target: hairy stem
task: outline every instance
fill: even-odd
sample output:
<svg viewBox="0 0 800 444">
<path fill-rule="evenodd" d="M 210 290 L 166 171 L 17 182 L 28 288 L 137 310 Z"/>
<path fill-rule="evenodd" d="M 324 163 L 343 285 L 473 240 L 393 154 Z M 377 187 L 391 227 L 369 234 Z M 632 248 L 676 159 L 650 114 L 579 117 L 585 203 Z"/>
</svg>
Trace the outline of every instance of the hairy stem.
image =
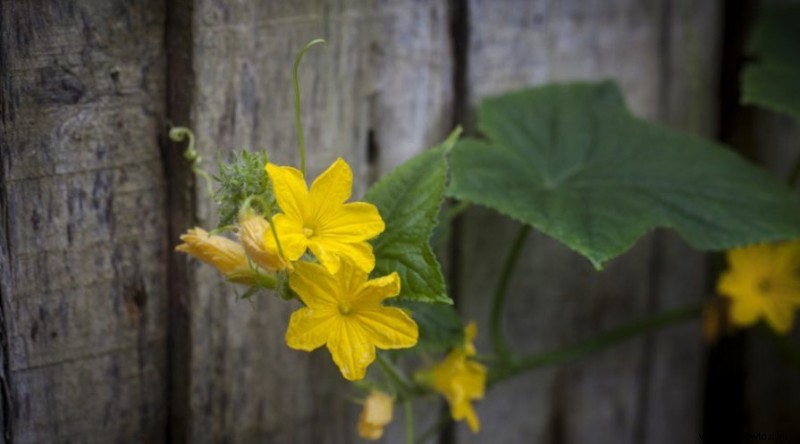
<svg viewBox="0 0 800 444">
<path fill-rule="evenodd" d="M 700 315 L 703 307 L 703 303 L 695 303 L 643 319 L 606 332 L 584 341 L 568 346 L 541 353 L 514 357 L 509 364 L 502 364 L 490 371 L 489 380 L 490 384 L 502 381 L 527 371 L 564 362 L 594 352 L 635 337 L 667 326 L 693 319 Z"/>
<path fill-rule="evenodd" d="M 404 407 L 405 425 L 405 438 L 406 444 L 414 444 L 414 430 L 413 405 L 412 400 L 409 398 L 403 402 Z"/>
<path fill-rule="evenodd" d="M 490 325 L 490 332 L 491 338 L 495 351 L 503 361 L 510 356 L 510 350 L 503 334 L 501 319 L 506 298 L 509 282 L 525 241 L 530 230 L 530 226 L 526 225 L 522 225 L 515 239 L 504 264 L 494 295 L 491 312 Z"/>
<path fill-rule="evenodd" d="M 295 113 L 298 141 L 298 147 L 300 156 L 301 170 L 304 176 L 306 172 L 306 161 L 304 139 L 302 124 L 300 93 L 298 78 L 298 71 L 299 65 L 303 57 L 309 48 L 320 43 L 328 43 L 322 39 L 315 39 L 306 44 L 296 57 L 293 68 L 293 82 L 295 105 Z"/>
<path fill-rule="evenodd" d="M 401 391 L 404 398 L 413 391 L 413 385 L 408 380 L 392 363 L 385 359 L 381 353 L 377 353 L 377 361 L 382 370 L 387 376 Z"/>
</svg>

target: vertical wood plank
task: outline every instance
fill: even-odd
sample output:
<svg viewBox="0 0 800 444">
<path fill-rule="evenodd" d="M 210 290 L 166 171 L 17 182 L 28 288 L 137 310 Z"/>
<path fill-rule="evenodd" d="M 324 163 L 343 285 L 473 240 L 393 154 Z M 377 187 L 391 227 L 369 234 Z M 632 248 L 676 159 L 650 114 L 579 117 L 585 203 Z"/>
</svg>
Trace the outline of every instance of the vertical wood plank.
<svg viewBox="0 0 800 444">
<path fill-rule="evenodd" d="M 780 348 L 767 332 L 758 330 L 749 332 L 746 337 L 744 364 L 747 377 L 744 386 L 744 408 L 746 419 L 745 431 L 749 433 L 764 434 L 772 439 L 793 440 L 800 436 L 800 424 L 797 420 L 800 409 L 800 372 L 797 367 L 797 363 L 782 354 Z M 764 165 L 780 178 L 788 178 L 790 168 L 800 159 L 800 150 L 797 145 L 800 140 L 800 124 L 794 119 L 762 110 L 753 110 L 754 145 L 757 149 L 757 160 Z M 785 339 L 796 347 L 800 340 L 800 327 L 796 316 L 794 327 Z M 800 192 L 800 184 L 794 188 Z"/>
<path fill-rule="evenodd" d="M 162 48 L 163 6 L 158 0 L 134 3 L 98 1 L 75 2 L 1 1 L 0 6 L 0 100 L 2 107 L 0 135 L 2 197 L 0 201 L 2 286 L 3 424 L 7 442 L 163 442 L 166 423 L 166 312 L 164 191 L 158 137 L 163 111 L 164 69 Z"/>
<path fill-rule="evenodd" d="M 640 116 L 671 121 L 691 95 L 671 84 L 674 76 L 685 76 L 671 60 L 685 56 L 670 41 L 679 38 L 685 16 L 673 9 L 680 2 L 535 2 L 509 1 L 501 8 L 494 2 L 475 0 L 468 2 L 470 46 L 467 63 L 470 104 L 474 107 L 481 97 L 508 89 L 555 80 L 613 78 L 619 82 L 633 111 Z M 701 404 L 697 398 L 701 362 L 699 337 L 695 336 L 689 352 L 683 352 L 681 342 L 693 334 L 691 326 L 685 331 L 632 341 L 565 366 L 537 371 L 498 386 L 478 408 L 485 428 L 477 438 L 459 425 L 458 442 L 482 442 L 487 435 L 497 442 L 662 442 L 664 429 L 677 430 L 689 436 L 697 431 L 696 416 Z M 527 244 L 511 287 L 510 300 L 505 314 L 506 330 L 516 351 L 537 352 L 568 344 L 675 304 L 680 300 L 697 300 L 703 292 L 702 273 L 679 262 L 685 249 L 669 240 L 651 236 L 639 242 L 631 252 L 609 264 L 605 271 L 596 274 L 585 260 L 544 236 L 534 235 Z M 475 210 L 465 219 L 462 236 L 461 308 L 467 317 L 478 320 L 481 332 L 478 347 L 488 349 L 488 305 L 506 251 L 517 227 L 486 210 Z M 709 8 L 690 4 L 692 11 L 712 8 L 707 14 L 689 14 L 693 26 L 712 26 L 714 3 Z M 716 37 L 703 37 L 696 46 L 700 58 L 714 54 Z M 700 80 L 713 79 L 712 65 L 698 66 Z M 668 370 L 679 359 L 687 372 L 672 376 Z M 712 97 L 700 96 L 700 109 L 709 109 Z M 675 400 L 674 405 L 658 406 L 659 399 Z M 678 393 L 662 399 L 669 387 Z M 702 262 L 697 255 L 687 263 Z"/>
<path fill-rule="evenodd" d="M 363 36 L 368 22 L 363 2 L 330 3 L 321 1 L 299 2 L 221 2 L 195 1 L 192 22 L 194 86 L 190 126 L 196 130 L 200 154 L 214 160 L 219 152 L 228 160 L 233 150 L 245 147 L 256 150 L 266 149 L 275 163 L 298 164 L 290 71 L 296 52 L 311 39 L 324 36 L 330 43 L 325 47 L 316 47 L 305 56 L 300 74 L 310 178 L 315 176 L 340 155 L 353 166 L 357 195 L 363 190 L 365 169 L 366 124 L 364 79 L 366 62 Z M 212 268 L 192 263 L 195 292 L 189 297 L 190 370 L 188 441 L 193 442 L 346 442 L 354 433 L 356 409 L 342 398 L 346 387 L 324 348 L 312 354 L 287 349 L 283 338 L 290 312 L 299 306 L 285 303 L 272 294 L 259 294 L 252 302 L 237 300 L 231 285 L 223 283 Z M 204 226 L 214 226 L 215 218 L 203 184 L 198 184 L 198 214 Z"/>
<path fill-rule="evenodd" d="M 714 1 L 707 2 L 687 0 L 667 3 L 668 24 L 663 40 L 664 74 L 660 104 L 662 108 L 660 120 L 672 127 L 711 138 L 715 136 L 717 130 L 718 80 L 721 61 L 722 3 Z M 702 411 L 704 399 L 704 374 L 705 348 L 699 337 L 697 321 L 672 327 L 649 336 L 645 342 L 646 366 L 643 370 L 640 435 L 637 440 L 649 443 L 695 442 L 702 429 Z M 706 255 L 695 251 L 673 233 L 656 233 L 657 254 L 652 263 L 653 273 L 651 277 L 650 312 L 658 313 L 708 298 L 708 260 Z"/>
<path fill-rule="evenodd" d="M 373 2 L 356 0 L 343 2 L 313 1 L 282 3 L 198 1 L 191 2 L 192 73 L 189 117 L 198 137 L 199 149 L 206 159 L 214 159 L 219 150 L 226 159 L 237 148 L 267 149 L 273 162 L 297 164 L 290 68 L 297 50 L 313 38 L 324 37 L 329 45 L 315 47 L 305 56 L 300 75 L 310 179 L 341 155 L 352 165 L 356 179 L 354 196 L 362 195 L 369 181 L 446 136 L 450 119 L 451 75 L 446 1 Z M 353 442 L 359 407 L 343 399 L 349 389 L 324 349 L 310 354 L 287 349 L 283 340 L 289 313 L 298 307 L 264 293 L 251 302 L 237 301 L 233 292 L 209 267 L 189 264 L 192 292 L 187 303 L 190 356 L 186 436 L 192 442 L 236 441 L 241 442 Z M 197 212 L 204 225 L 213 226 L 215 219 L 202 185 L 198 183 Z"/>
<path fill-rule="evenodd" d="M 377 7 L 378 13 L 371 52 L 374 82 L 370 106 L 371 163 L 374 173 L 371 180 L 389 172 L 409 158 L 441 142 L 449 133 L 453 119 L 453 61 L 449 30 L 450 10 L 447 0 L 416 0 L 395 2 L 380 2 Z M 436 422 L 442 405 L 439 399 L 415 400 L 414 421 L 415 434 L 419 436 Z M 398 404 L 392 423 L 386 428 L 382 444 L 405 443 L 404 413 Z M 426 443 L 437 442 L 435 435 Z"/>
</svg>

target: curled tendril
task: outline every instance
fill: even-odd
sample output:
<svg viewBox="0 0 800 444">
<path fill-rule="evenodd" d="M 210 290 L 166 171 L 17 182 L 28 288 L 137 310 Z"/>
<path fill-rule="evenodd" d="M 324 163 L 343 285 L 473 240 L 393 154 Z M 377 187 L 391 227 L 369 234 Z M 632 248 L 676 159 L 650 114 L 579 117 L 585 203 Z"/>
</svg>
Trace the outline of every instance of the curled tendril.
<svg viewBox="0 0 800 444">
<path fill-rule="evenodd" d="M 306 164 L 304 140 L 302 125 L 300 95 L 298 76 L 298 70 L 300 62 L 307 51 L 313 46 L 320 43 L 327 44 L 327 42 L 323 39 L 316 39 L 307 43 L 300 51 L 296 57 L 293 68 L 293 83 L 295 103 L 295 113 L 298 138 L 298 146 L 300 157 L 301 167 L 301 171 L 305 176 L 306 170 Z"/>
<path fill-rule="evenodd" d="M 169 132 L 169 138 L 175 142 L 182 142 L 188 139 L 188 145 L 183 155 L 186 160 L 190 162 L 191 171 L 205 180 L 209 197 L 214 195 L 212 177 L 204 170 L 200 166 L 202 160 L 195 148 L 195 139 L 191 130 L 185 127 L 173 127 Z"/>
</svg>

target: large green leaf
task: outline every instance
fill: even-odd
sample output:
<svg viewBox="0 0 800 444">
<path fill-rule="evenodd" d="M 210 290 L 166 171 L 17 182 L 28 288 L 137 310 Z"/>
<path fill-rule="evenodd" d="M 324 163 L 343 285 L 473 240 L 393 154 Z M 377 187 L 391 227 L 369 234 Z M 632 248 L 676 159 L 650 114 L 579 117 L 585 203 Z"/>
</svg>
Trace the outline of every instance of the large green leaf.
<svg viewBox="0 0 800 444">
<path fill-rule="evenodd" d="M 396 270 L 401 276 L 401 298 L 416 301 L 453 303 L 446 293 L 445 285 L 440 266 L 429 244 L 429 240 L 437 221 L 437 215 L 442 202 L 447 174 L 446 155 L 459 135 L 456 131 L 442 145 L 419 154 L 394 170 L 373 186 L 363 199 L 377 206 L 386 224 L 386 229 L 373 243 L 376 260 L 375 275 L 384 275 Z"/>
<path fill-rule="evenodd" d="M 458 142 L 450 157 L 452 176 L 450 193 L 457 198 L 490 207 L 541 230 L 585 256 L 598 268 L 606 261 L 624 252 L 646 231 L 659 227 L 673 228 L 694 246 L 704 250 L 719 250 L 752 243 L 800 237 L 800 198 L 767 173 L 720 145 L 635 118 L 626 109 L 618 89 L 613 83 L 561 84 L 525 90 L 485 100 L 479 108 L 479 128 L 488 140 L 464 139 Z"/>
<path fill-rule="evenodd" d="M 800 4 L 772 4 L 766 5 L 755 25 L 748 44 L 748 52 L 757 60 L 745 68 L 742 78 L 742 102 L 760 106 L 800 118 Z"/>
</svg>

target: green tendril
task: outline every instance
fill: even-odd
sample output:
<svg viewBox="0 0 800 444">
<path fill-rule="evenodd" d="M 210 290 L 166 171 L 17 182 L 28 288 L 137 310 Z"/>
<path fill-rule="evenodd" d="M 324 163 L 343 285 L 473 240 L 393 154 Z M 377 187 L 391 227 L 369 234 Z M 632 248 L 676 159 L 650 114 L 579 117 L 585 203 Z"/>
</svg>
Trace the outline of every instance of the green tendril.
<svg viewBox="0 0 800 444">
<path fill-rule="evenodd" d="M 182 142 L 188 139 L 188 145 L 183 155 L 186 160 L 190 162 L 191 171 L 205 180 L 209 197 L 213 196 L 213 182 L 210 175 L 200 167 L 202 160 L 195 148 L 195 139 L 191 130 L 185 127 L 173 127 L 169 132 L 169 138 L 175 142 Z"/>
<path fill-rule="evenodd" d="M 298 138 L 298 146 L 300 157 L 301 167 L 301 171 L 305 176 L 306 170 L 306 162 L 304 140 L 302 125 L 300 93 L 298 78 L 298 70 L 300 62 L 308 49 L 319 43 L 326 44 L 328 43 L 323 39 L 316 39 L 307 43 L 296 56 L 293 68 L 293 83 L 295 103 L 295 113 Z"/>
</svg>

